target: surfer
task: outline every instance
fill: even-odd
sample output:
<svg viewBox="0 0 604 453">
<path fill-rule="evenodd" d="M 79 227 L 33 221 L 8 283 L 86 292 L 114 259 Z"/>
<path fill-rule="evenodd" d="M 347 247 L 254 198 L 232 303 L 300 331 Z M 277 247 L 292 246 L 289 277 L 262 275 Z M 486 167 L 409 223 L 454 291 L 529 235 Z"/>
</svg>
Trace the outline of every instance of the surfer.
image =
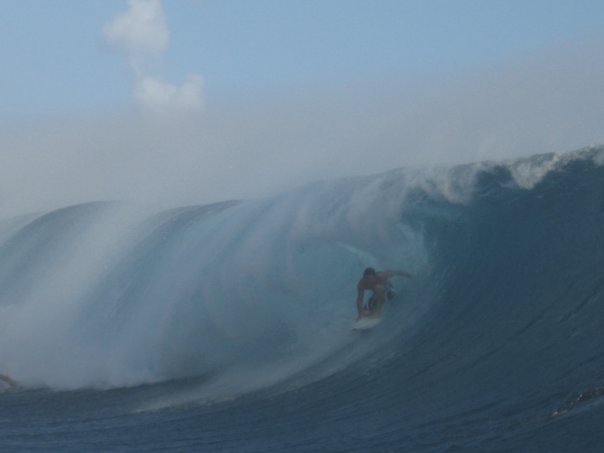
<svg viewBox="0 0 604 453">
<path fill-rule="evenodd" d="M 401 271 L 388 271 L 376 272 L 374 268 L 369 267 L 364 270 L 363 276 L 359 281 L 357 285 L 357 298 L 356 302 L 358 313 L 358 319 L 365 317 L 375 317 L 380 318 L 382 307 L 386 299 L 391 300 L 395 295 L 389 279 L 394 276 L 398 276 L 412 278 L 411 274 Z M 372 295 L 366 305 L 364 301 L 365 291 L 367 290 L 372 291 Z"/>
</svg>

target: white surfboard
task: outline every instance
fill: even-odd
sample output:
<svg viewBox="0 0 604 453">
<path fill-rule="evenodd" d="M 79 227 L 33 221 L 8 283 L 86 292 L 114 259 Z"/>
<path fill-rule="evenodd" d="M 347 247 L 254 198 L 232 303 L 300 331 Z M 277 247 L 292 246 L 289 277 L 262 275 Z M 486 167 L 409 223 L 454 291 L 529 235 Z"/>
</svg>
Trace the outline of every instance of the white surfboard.
<svg viewBox="0 0 604 453">
<path fill-rule="evenodd" d="M 381 322 L 381 318 L 377 317 L 363 317 L 353 323 L 352 330 L 366 330 L 371 329 L 376 326 Z"/>
</svg>

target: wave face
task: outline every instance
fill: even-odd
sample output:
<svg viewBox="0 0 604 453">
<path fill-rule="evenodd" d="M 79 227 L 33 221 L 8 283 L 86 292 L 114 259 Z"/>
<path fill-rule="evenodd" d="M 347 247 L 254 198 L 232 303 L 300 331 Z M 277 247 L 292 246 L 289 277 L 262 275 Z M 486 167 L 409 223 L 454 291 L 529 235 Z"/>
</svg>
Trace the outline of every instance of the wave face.
<svg viewBox="0 0 604 453">
<path fill-rule="evenodd" d="M 352 451 L 490 451 L 529 448 L 552 452 L 565 445 L 593 452 L 603 439 L 593 420 L 604 411 L 597 400 L 558 420 L 548 415 L 575 392 L 600 384 L 604 375 L 604 347 L 601 336 L 604 319 L 604 148 L 594 148 L 564 155 L 546 155 L 505 163 L 487 163 L 421 171 L 397 170 L 382 175 L 315 184 L 263 201 L 238 201 L 161 211 L 114 203 L 93 203 L 5 221 L 0 224 L 0 368 L 31 389 L 75 390 L 104 395 L 98 403 L 133 420 L 159 418 L 166 427 L 139 433 L 142 444 L 247 451 L 285 450 Z M 380 327 L 361 335 L 350 330 L 355 314 L 355 283 L 366 266 L 412 271 L 414 280 L 393 280 L 398 296 L 388 307 Z M 184 415 L 201 423 L 188 431 L 173 426 Z M 52 392 L 45 399 L 59 405 L 72 392 Z"/>
</svg>

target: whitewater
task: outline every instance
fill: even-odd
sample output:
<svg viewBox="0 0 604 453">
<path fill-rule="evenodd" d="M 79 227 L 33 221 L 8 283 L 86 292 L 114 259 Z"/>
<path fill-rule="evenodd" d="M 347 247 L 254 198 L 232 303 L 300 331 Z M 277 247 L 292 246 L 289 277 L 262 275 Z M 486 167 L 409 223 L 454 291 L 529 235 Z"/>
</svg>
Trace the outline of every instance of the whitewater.
<svg viewBox="0 0 604 453">
<path fill-rule="evenodd" d="M 377 451 L 381 452 L 522 451 L 600 451 L 604 438 L 599 421 L 604 417 L 604 399 L 598 394 L 604 383 L 604 147 L 592 147 L 568 153 L 539 155 L 514 160 L 439 167 L 394 169 L 380 174 L 313 183 L 271 197 L 165 209 L 131 203 L 93 202 L 0 220 L 0 372 L 18 381 L 17 390 L 0 382 L 0 449 L 4 451 Z M 381 270 L 402 269 L 414 275 L 412 280 L 392 278 L 398 296 L 387 304 L 381 325 L 363 333 L 350 331 L 356 315 L 356 283 L 367 266 Z"/>
</svg>

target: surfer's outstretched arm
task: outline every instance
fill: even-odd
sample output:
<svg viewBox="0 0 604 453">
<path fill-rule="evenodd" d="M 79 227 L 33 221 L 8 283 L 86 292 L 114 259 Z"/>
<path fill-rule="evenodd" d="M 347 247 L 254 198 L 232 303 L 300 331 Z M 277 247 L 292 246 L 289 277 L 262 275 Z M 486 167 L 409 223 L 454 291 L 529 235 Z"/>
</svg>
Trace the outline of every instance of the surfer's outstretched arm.
<svg viewBox="0 0 604 453">
<path fill-rule="evenodd" d="M 388 279 L 394 276 L 399 276 L 403 277 L 412 278 L 414 277 L 410 274 L 406 272 L 402 271 L 383 271 L 378 273 L 379 276 Z"/>
</svg>

